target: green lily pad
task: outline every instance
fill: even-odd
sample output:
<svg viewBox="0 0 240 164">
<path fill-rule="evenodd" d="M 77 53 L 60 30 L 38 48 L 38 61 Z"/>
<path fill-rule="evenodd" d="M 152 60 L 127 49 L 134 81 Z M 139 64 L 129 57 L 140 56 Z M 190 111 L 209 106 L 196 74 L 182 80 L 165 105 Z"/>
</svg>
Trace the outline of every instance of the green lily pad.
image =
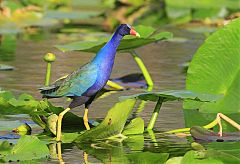
<svg viewBox="0 0 240 164">
<path fill-rule="evenodd" d="M 40 141 L 37 137 L 33 136 L 23 136 L 18 140 L 17 144 L 12 147 L 8 142 L 4 142 L 0 145 L 1 151 L 0 149 L 1 155 L 1 159 L 6 162 L 11 161 L 23 161 L 37 159 L 45 158 L 49 156 L 49 151 L 47 145 L 46 145 Z"/>
<path fill-rule="evenodd" d="M 124 126 L 135 104 L 135 100 L 131 99 L 129 99 L 118 103 L 112 108 L 108 111 L 107 115 L 103 121 L 96 127 L 92 128 L 92 129 L 85 132 L 77 138 L 74 142 L 78 142 L 76 143 L 87 141 L 91 141 L 95 140 L 104 139 L 118 135 L 122 133 Z"/>
<path fill-rule="evenodd" d="M 5 114 L 3 115 L 9 114 L 7 115 L 24 114 L 28 114 L 34 111 L 34 110 L 37 106 L 38 105 L 38 101 L 32 99 L 30 95 L 26 97 L 26 94 L 22 95 L 21 94 L 17 100 L 14 95 L 10 92 L 5 91 L 0 93 L 0 108 L 1 106 L 0 114 Z"/>
<path fill-rule="evenodd" d="M 190 150 L 192 151 L 187 152 L 184 156 L 181 161 L 181 163 L 188 164 L 196 163 L 201 164 L 215 164 L 232 163 L 238 163 L 240 162 L 240 158 L 233 156 L 230 154 L 225 153 L 220 151 L 213 150 L 199 151 L 194 151 Z"/>
<path fill-rule="evenodd" d="M 97 16 L 101 14 L 101 12 L 97 11 L 60 11 L 52 10 L 50 11 L 46 11 L 44 15 L 45 18 L 58 19 L 68 19 L 75 20 L 73 19 L 77 20 L 84 19 L 89 19 L 89 18 Z"/>
<path fill-rule="evenodd" d="M 166 162 L 169 156 L 169 154 L 167 153 L 160 153 L 144 152 L 140 152 L 138 153 L 128 154 L 127 156 L 129 160 L 130 163 L 142 163 L 151 164 L 155 164 L 157 163 L 162 164 Z"/>
<path fill-rule="evenodd" d="M 226 7 L 226 8 L 237 9 L 239 8 L 239 5 L 240 1 L 238 0 L 231 1 L 227 0 L 200 0 L 202 1 L 194 0 L 184 0 L 180 1 L 176 0 L 165 0 L 166 5 L 169 6 L 177 8 L 183 8 L 200 9 L 216 9 Z"/>
<path fill-rule="evenodd" d="M 221 99 L 222 96 L 220 95 L 214 95 L 210 94 L 198 93 L 186 90 L 169 90 L 169 91 L 151 92 L 137 94 L 128 96 L 124 96 L 120 97 L 120 100 L 123 100 L 132 98 L 139 99 L 147 101 L 154 101 L 154 102 L 158 101 L 159 97 L 163 98 L 165 102 L 166 101 L 183 100 L 191 100 L 207 102 L 214 102 L 220 99 Z"/>
<path fill-rule="evenodd" d="M 157 32 L 157 30 L 151 27 L 147 26 L 136 26 L 135 28 L 141 36 L 141 38 L 138 38 L 130 36 L 126 36 L 121 42 L 118 48 L 118 51 L 124 51 L 134 49 L 142 46 L 148 44 L 162 40 L 172 38 L 172 33 L 168 32 Z M 103 39 L 95 41 L 81 41 L 70 43 L 63 45 L 55 45 L 57 46 L 55 47 L 64 52 L 68 51 L 72 51 L 77 50 L 87 52 L 93 52 L 95 53 L 99 51 L 106 43 L 109 39 L 110 38 L 103 38 Z"/>
<path fill-rule="evenodd" d="M 44 129 L 48 131 L 49 130 L 53 132 L 54 132 L 54 124 L 47 124 L 43 119 L 44 116 L 47 121 L 47 117 L 48 117 L 53 114 L 57 115 L 65 109 L 62 107 L 58 107 L 54 106 L 49 102 L 45 100 L 39 100 L 41 101 L 34 100 L 34 99 L 31 95 L 27 94 L 21 94 L 17 99 L 11 92 L 5 91 L 1 92 L 0 93 L 0 114 L 5 115 L 27 114 L 31 117 L 33 121 Z M 63 123 L 63 130 L 67 130 L 70 131 L 77 128 L 79 130 L 85 130 L 85 128 L 83 122 L 82 117 L 79 117 L 74 114 L 70 112 L 69 112 L 64 116 Z"/>
<path fill-rule="evenodd" d="M 240 58 L 239 54 L 240 50 L 239 43 L 240 45 L 240 32 L 239 28 L 240 24 L 240 19 L 236 19 L 224 27 L 220 29 L 210 36 L 198 50 L 194 56 L 190 64 L 187 72 L 186 87 L 187 90 L 191 90 L 197 92 L 212 94 L 222 94 L 224 97 L 215 103 L 203 102 L 205 103 L 185 102 L 184 105 L 184 109 L 200 109 L 200 112 L 213 113 L 235 113 L 240 112 Z"/>
<path fill-rule="evenodd" d="M 131 121 L 127 126 L 126 125 L 122 133 L 124 135 L 128 135 L 139 134 L 143 134 L 144 130 L 144 120 L 140 117 L 138 117 L 132 120 Z"/>
</svg>

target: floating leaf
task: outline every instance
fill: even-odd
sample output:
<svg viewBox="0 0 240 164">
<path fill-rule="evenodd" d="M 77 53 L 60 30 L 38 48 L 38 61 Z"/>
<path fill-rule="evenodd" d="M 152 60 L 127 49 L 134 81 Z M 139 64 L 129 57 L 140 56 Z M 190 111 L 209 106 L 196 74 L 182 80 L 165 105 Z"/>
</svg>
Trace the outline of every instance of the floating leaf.
<svg viewBox="0 0 240 164">
<path fill-rule="evenodd" d="M 221 95 L 217 95 L 198 93 L 194 92 L 185 90 L 171 90 L 169 91 L 151 92 L 137 94 L 128 96 L 124 96 L 120 97 L 120 100 L 123 100 L 133 98 L 144 100 L 154 101 L 158 101 L 159 97 L 164 98 L 164 101 L 184 100 L 192 100 L 208 102 L 214 102 L 220 99 L 221 99 L 222 96 Z"/>
<path fill-rule="evenodd" d="M 12 147 L 11 147 L 8 145 L 6 145 L 7 143 L 4 143 L 6 146 L 5 147 L 3 156 L 2 154 L 2 158 L 5 162 L 12 161 L 19 161 L 17 160 L 23 161 L 28 160 L 39 159 L 48 157 L 49 153 L 48 147 L 37 138 L 38 137 L 32 136 L 23 136 L 18 140 L 17 144 Z M 2 148 L 2 145 L 1 146 Z"/>
<path fill-rule="evenodd" d="M 104 139 L 117 135 L 121 134 L 121 132 L 122 132 L 127 119 L 129 116 L 135 104 L 135 100 L 131 99 L 130 100 L 126 100 L 118 103 L 112 108 L 108 111 L 107 115 L 103 121 L 96 127 L 92 128 L 91 130 L 87 131 L 78 137 L 75 141 L 76 142 L 90 141 L 95 140 Z"/>
<path fill-rule="evenodd" d="M 44 15 L 45 18 L 58 19 L 69 19 L 74 20 L 87 19 L 91 19 L 89 18 L 94 17 L 99 15 L 102 13 L 99 11 L 59 11 L 53 10 L 51 11 L 46 11 Z"/>
<path fill-rule="evenodd" d="M 231 1 L 227 0 L 200 0 L 202 1 L 194 0 L 184 0 L 180 1 L 176 0 L 165 0 L 167 6 L 168 5 L 177 8 L 182 8 L 199 9 L 217 9 L 225 7 L 228 8 L 234 9 L 238 9 L 240 1 L 238 0 Z"/>
<path fill-rule="evenodd" d="M 142 37 L 140 38 L 129 36 L 124 37 L 124 38 L 121 42 L 118 48 L 119 52 L 121 50 L 129 50 L 137 48 L 150 43 L 156 42 L 161 40 L 168 39 L 172 37 L 172 34 L 169 32 L 165 32 L 157 33 L 156 30 L 151 27 L 147 26 L 136 26 L 135 28 L 139 33 Z M 63 45 L 56 45 L 56 47 L 62 51 L 66 52 L 67 51 L 71 51 L 76 50 L 88 52 L 93 52 L 95 53 L 99 51 L 107 41 L 109 39 L 105 38 L 104 39 L 96 41 L 83 41 L 75 42 Z"/>
<path fill-rule="evenodd" d="M 181 164 L 181 161 L 183 157 L 173 157 L 169 159 L 168 159 L 165 164 Z"/>
<path fill-rule="evenodd" d="M 201 164 L 215 164 L 232 163 L 238 163 L 240 162 L 240 158 L 234 156 L 230 154 L 225 153 L 220 151 L 213 150 L 199 151 L 194 151 L 190 150 L 192 151 L 187 152 L 184 156 L 181 161 L 181 163 L 188 164 L 196 163 Z"/>
<path fill-rule="evenodd" d="M 186 90 L 191 90 L 195 92 L 199 92 L 213 94 L 222 94 L 223 98 L 216 103 L 200 103 L 188 102 L 184 103 L 184 109 L 200 109 L 201 112 L 214 113 L 235 113 L 240 112 L 240 58 L 240 46 L 239 48 L 240 40 L 240 19 L 236 19 L 210 36 L 198 50 L 194 56 L 191 62 L 187 73 L 186 86 Z"/>
<path fill-rule="evenodd" d="M 167 153 L 160 153 L 144 152 L 141 152 L 137 153 L 127 154 L 128 160 L 129 158 L 130 163 L 142 163 L 151 164 L 155 164 L 157 163 L 162 164 L 166 162 L 169 156 L 169 154 Z"/>
<path fill-rule="evenodd" d="M 132 120 L 131 121 L 127 126 L 126 125 L 122 133 L 124 135 L 128 135 L 139 134 L 143 134 L 144 130 L 144 120 L 140 117 L 138 117 Z"/>
</svg>

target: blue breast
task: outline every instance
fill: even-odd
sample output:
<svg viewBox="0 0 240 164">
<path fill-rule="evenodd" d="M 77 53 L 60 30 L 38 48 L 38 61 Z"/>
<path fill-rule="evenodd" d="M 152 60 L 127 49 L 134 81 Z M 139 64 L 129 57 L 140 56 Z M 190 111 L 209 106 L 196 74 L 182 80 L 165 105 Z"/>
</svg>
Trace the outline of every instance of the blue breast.
<svg viewBox="0 0 240 164">
<path fill-rule="evenodd" d="M 92 60 L 91 64 L 92 64 L 96 65 L 98 69 L 97 72 L 97 78 L 94 84 L 86 91 L 84 95 L 89 96 L 93 94 L 94 94 L 105 86 L 107 82 L 110 77 L 114 63 L 114 61 L 116 53 L 117 48 L 120 43 L 122 36 L 116 33 L 115 33 L 109 42 L 97 53 L 96 57 Z"/>
</svg>

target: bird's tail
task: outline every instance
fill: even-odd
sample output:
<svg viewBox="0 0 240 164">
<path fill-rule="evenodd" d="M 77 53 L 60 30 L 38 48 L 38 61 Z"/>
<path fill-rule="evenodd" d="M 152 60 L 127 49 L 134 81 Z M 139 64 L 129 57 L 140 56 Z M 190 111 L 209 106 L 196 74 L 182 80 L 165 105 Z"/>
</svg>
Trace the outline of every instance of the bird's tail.
<svg viewBox="0 0 240 164">
<path fill-rule="evenodd" d="M 60 96 L 56 96 L 55 92 L 59 87 L 60 86 L 56 86 L 52 85 L 53 86 L 48 86 L 39 88 L 41 94 L 43 95 L 42 98 L 55 98 Z"/>
</svg>

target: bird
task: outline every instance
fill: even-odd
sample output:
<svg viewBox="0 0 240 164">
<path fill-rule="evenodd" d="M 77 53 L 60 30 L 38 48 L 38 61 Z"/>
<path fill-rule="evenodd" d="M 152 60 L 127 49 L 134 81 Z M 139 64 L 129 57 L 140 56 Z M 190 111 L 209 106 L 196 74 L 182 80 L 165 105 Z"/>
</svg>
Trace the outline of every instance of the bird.
<svg viewBox="0 0 240 164">
<path fill-rule="evenodd" d="M 120 24 L 116 29 L 110 40 L 99 50 L 94 58 L 88 63 L 82 66 L 67 76 L 56 81 L 52 84 L 48 86 L 40 88 L 40 92 L 43 96 L 43 98 L 53 98 L 68 97 L 72 99 L 72 100 L 68 107 L 59 114 L 58 117 L 57 126 L 56 141 L 61 141 L 61 129 L 63 116 L 69 111 L 74 108 L 80 106 L 84 104 L 85 106 L 83 120 L 86 130 L 90 130 L 90 127 L 88 123 L 88 110 L 91 104 L 99 92 L 106 84 L 110 77 L 114 63 L 115 56 L 120 42 L 125 35 L 132 35 L 136 37 L 140 37 L 140 34 L 132 27 L 128 24 Z"/>
</svg>

